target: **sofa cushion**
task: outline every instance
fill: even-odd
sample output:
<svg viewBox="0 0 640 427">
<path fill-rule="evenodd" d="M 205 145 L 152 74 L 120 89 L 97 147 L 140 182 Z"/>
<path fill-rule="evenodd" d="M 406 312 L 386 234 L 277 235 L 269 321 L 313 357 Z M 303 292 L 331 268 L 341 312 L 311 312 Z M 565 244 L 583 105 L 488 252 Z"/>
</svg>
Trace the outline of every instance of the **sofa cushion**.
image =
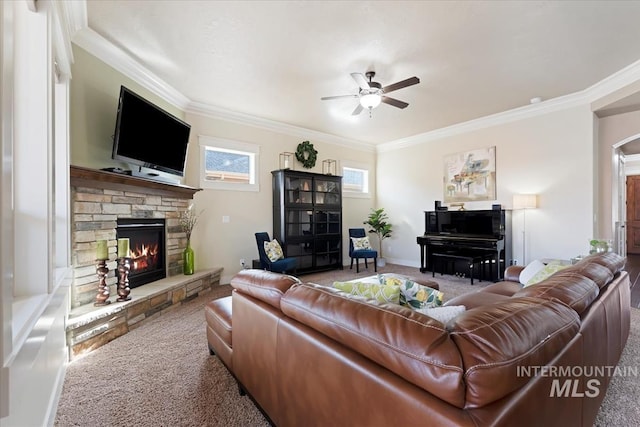
<svg viewBox="0 0 640 427">
<path fill-rule="evenodd" d="M 466 311 L 447 324 L 452 338 L 458 347 L 462 356 L 465 370 L 466 396 L 466 408 L 477 408 L 491 403 L 524 386 L 531 379 L 517 374 L 520 366 L 544 366 L 554 358 L 570 341 L 579 332 L 580 320 L 575 311 L 557 301 L 526 297 L 514 298 Z"/>
<path fill-rule="evenodd" d="M 548 299 L 557 299 L 574 309 L 579 315 L 596 299 L 599 293 L 599 288 L 593 280 L 572 271 L 560 271 L 549 278 L 541 282 L 524 288 L 513 296 L 516 297 L 534 297 Z"/>
<path fill-rule="evenodd" d="M 483 306 L 489 304 L 491 304 L 509 299 L 511 297 L 495 293 L 478 291 L 463 294 L 453 298 L 445 303 L 444 306 L 449 306 L 462 305 L 469 309 Z"/>
<path fill-rule="evenodd" d="M 224 343 L 232 348 L 232 297 L 230 296 L 219 298 L 208 302 L 205 306 L 205 317 L 208 327 L 219 336 Z"/>
<path fill-rule="evenodd" d="M 294 284 L 300 282 L 297 278 L 287 275 L 263 270 L 253 269 L 245 269 L 236 274 L 230 281 L 231 286 L 239 292 L 246 294 L 263 301 L 271 305 L 276 308 L 280 309 L 280 300 L 283 294 Z"/>
<path fill-rule="evenodd" d="M 516 281 L 501 281 L 489 285 L 479 290 L 481 292 L 497 294 L 507 296 L 512 296 L 523 288 L 523 285 Z"/>
<path fill-rule="evenodd" d="M 375 299 L 379 302 L 383 303 L 385 302 L 399 304 L 400 290 L 400 286 L 388 286 L 363 282 L 355 282 L 351 281 L 349 282 L 334 282 L 333 287 L 354 295 L 362 296 L 366 298 L 371 298 Z"/>
<path fill-rule="evenodd" d="M 605 252 L 603 253 L 598 253 L 590 255 L 582 259 L 578 264 L 595 263 L 602 265 L 608 268 L 614 275 L 619 272 L 623 269 L 626 261 L 626 258 L 619 255 L 613 252 Z"/>
<path fill-rule="evenodd" d="M 562 272 L 572 272 L 586 277 L 594 281 L 599 288 L 601 289 L 607 285 L 612 280 L 614 276 L 613 272 L 608 268 L 601 264 L 593 262 L 582 263 L 571 266 Z"/>
<path fill-rule="evenodd" d="M 310 284 L 301 284 L 291 287 L 282 298 L 281 305 L 284 314 L 329 337 L 357 353 L 377 363 L 415 385 L 460 408 L 464 405 L 464 387 L 462 379 L 462 364 L 460 354 L 441 322 L 401 306 L 393 304 L 377 304 L 347 295 L 334 288 Z"/>
</svg>

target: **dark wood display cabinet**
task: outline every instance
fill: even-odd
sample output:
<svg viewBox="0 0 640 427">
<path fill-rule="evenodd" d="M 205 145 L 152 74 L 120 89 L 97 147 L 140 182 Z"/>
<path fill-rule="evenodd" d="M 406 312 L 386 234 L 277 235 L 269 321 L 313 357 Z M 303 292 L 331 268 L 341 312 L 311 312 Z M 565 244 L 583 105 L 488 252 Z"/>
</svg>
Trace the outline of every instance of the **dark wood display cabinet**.
<svg viewBox="0 0 640 427">
<path fill-rule="evenodd" d="M 326 175 L 301 171 L 285 170 L 272 171 L 273 179 L 273 237 L 280 242 L 286 257 L 295 257 L 298 261 L 297 273 L 303 273 L 342 268 L 342 176 Z"/>
</svg>

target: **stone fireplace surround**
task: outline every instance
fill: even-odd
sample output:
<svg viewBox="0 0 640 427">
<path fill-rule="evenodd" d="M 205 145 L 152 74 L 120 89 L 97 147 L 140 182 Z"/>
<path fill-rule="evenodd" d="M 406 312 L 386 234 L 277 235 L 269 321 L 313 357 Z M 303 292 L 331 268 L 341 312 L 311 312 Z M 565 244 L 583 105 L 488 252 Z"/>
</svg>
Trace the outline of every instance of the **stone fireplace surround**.
<svg viewBox="0 0 640 427">
<path fill-rule="evenodd" d="M 71 166 L 70 172 L 72 224 L 71 233 L 73 279 L 71 287 L 71 310 L 67 325 L 67 341 L 70 359 L 92 350 L 127 332 L 141 321 L 176 304 L 193 297 L 219 283 L 222 269 L 199 270 L 192 276 L 182 276 L 182 252 L 186 246 L 186 236 L 179 224 L 180 213 L 188 208 L 194 195 L 199 189 L 180 185 L 168 184 L 111 172 Z M 117 248 L 116 231 L 117 221 L 121 218 L 144 218 L 165 219 L 165 245 L 167 273 L 166 278 L 132 289 L 130 302 L 117 302 L 115 269 Z M 110 305 L 98 307 L 93 306 L 98 288 L 95 259 L 97 240 L 107 240 L 109 254 L 107 283 L 110 289 Z"/>
</svg>

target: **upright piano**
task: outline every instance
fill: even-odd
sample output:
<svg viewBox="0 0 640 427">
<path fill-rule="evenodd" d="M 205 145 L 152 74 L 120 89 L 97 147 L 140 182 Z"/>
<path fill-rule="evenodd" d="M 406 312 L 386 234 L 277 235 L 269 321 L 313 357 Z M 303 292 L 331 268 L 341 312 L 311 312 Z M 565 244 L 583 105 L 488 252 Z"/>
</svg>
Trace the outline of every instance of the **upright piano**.
<svg viewBox="0 0 640 427">
<path fill-rule="evenodd" d="M 447 210 L 425 211 L 425 231 L 423 236 L 418 236 L 417 241 L 421 250 L 421 272 L 434 271 L 433 253 L 482 257 L 490 261 L 491 275 L 497 282 L 502 279 L 504 270 L 511 261 L 511 211 L 495 210 L 465 210 L 451 211 Z M 464 266 L 457 267 L 453 268 L 459 268 L 460 272 L 465 272 Z"/>
</svg>

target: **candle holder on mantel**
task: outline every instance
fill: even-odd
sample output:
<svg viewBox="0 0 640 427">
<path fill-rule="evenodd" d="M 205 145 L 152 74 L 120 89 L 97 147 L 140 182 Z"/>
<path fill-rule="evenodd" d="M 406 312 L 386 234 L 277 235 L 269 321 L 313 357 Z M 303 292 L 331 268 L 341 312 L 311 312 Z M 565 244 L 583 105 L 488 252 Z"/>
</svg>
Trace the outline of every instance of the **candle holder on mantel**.
<svg viewBox="0 0 640 427">
<path fill-rule="evenodd" d="M 131 300 L 130 294 L 129 281 L 130 263 L 131 259 L 127 257 L 122 257 L 117 259 L 118 280 L 117 287 L 117 291 L 118 297 L 116 301 L 121 302 Z"/>
<path fill-rule="evenodd" d="M 284 153 L 280 153 L 280 169 L 293 169 L 294 163 L 294 153 L 288 152 L 282 152 Z"/>
<path fill-rule="evenodd" d="M 323 174 L 328 175 L 336 175 L 337 171 L 337 161 L 332 159 L 327 159 L 322 161 L 322 164 Z"/>
<path fill-rule="evenodd" d="M 97 262 L 96 271 L 99 280 L 98 291 L 95 299 L 94 306 L 102 306 L 107 305 L 111 303 L 109 300 L 110 294 L 109 287 L 106 282 L 106 278 L 108 274 L 108 268 L 106 265 L 107 259 L 99 259 L 95 261 Z"/>
</svg>

